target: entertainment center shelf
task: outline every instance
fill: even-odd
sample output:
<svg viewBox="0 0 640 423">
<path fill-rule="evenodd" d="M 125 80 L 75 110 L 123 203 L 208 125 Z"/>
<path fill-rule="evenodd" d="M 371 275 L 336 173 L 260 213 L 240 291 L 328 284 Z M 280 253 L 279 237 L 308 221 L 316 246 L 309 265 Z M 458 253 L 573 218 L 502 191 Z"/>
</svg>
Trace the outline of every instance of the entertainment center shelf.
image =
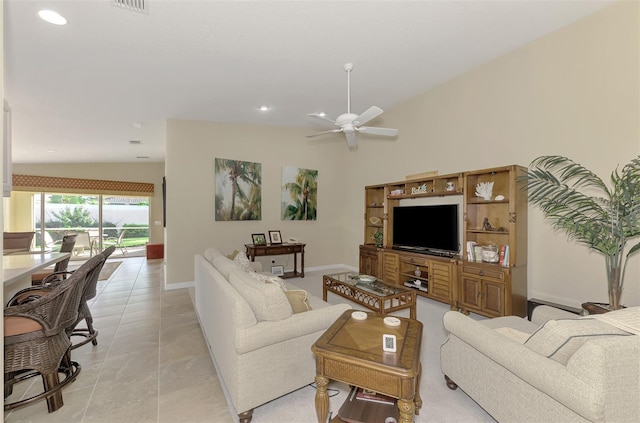
<svg viewBox="0 0 640 423">
<path fill-rule="evenodd" d="M 418 295 L 450 304 L 451 309 L 467 313 L 471 312 L 492 317 L 506 315 L 526 316 L 527 283 L 526 278 L 527 236 L 527 193 L 518 185 L 518 181 L 526 172 L 526 168 L 518 165 L 505 166 L 443 175 L 431 173 L 403 181 L 365 186 L 364 244 L 360 246 L 360 272 L 374 275 L 388 282 L 415 288 Z M 411 207 L 412 203 L 403 200 L 426 198 L 424 208 L 429 217 L 415 222 L 415 225 L 427 225 L 418 242 L 451 244 L 452 235 L 447 235 L 447 228 L 453 225 L 445 214 L 441 220 L 433 219 L 433 212 L 427 209 L 442 207 L 450 196 L 461 196 L 462 227 L 450 229 L 460 233 L 461 247 L 449 257 L 418 252 L 417 248 L 429 245 L 409 246 L 411 251 L 394 249 L 394 210 L 405 220 L 409 210 L 397 211 L 397 207 Z M 482 261 L 482 248 L 494 247 L 508 251 L 507 258 L 499 263 Z M 382 243 L 376 247 L 373 238 L 377 231 L 381 233 Z M 427 199 L 440 198 L 433 207 Z M 400 226 L 396 229 L 401 232 L 412 232 Z M 460 204 L 460 199 L 452 199 L 451 203 Z M 490 193 L 481 191 L 491 185 Z M 477 189 L 486 199 L 476 195 Z"/>
</svg>

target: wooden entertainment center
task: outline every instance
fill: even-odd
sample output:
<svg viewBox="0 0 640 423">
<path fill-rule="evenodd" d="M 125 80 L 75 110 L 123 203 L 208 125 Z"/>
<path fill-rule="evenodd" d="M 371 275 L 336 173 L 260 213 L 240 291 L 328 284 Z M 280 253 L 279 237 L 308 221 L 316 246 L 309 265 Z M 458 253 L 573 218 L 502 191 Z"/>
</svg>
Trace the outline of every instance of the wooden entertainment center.
<svg viewBox="0 0 640 423">
<path fill-rule="evenodd" d="M 517 180 L 526 174 L 526 168 L 517 165 L 499 167 L 444 175 L 436 175 L 365 187 L 364 244 L 360 246 L 359 272 L 376 276 L 386 282 L 409 286 L 417 290 L 418 295 L 449 304 L 452 310 L 459 310 L 465 313 L 472 312 L 490 317 L 509 315 L 527 316 L 527 192 Z M 393 215 L 394 207 L 410 205 L 414 199 L 457 196 L 453 201 L 462 202 L 462 241 L 460 254 L 452 256 L 427 254 L 393 249 Z M 479 246 L 508 246 L 508 263 L 502 264 L 473 259 L 468 248 L 471 242 Z M 476 186 L 485 183 L 494 183 L 490 200 L 476 196 Z M 382 231 L 382 247 L 376 247 L 372 238 L 377 231 Z M 437 225 L 439 222 L 415 222 L 424 225 Z"/>
</svg>

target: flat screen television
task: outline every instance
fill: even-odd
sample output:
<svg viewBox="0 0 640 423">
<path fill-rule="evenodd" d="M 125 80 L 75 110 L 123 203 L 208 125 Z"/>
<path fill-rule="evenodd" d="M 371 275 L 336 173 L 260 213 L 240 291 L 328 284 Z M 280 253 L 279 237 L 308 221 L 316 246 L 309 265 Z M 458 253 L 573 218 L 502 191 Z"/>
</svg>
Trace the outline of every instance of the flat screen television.
<svg viewBox="0 0 640 423">
<path fill-rule="evenodd" d="M 459 253 L 460 249 L 459 240 L 459 217 L 457 204 L 440 205 L 398 206 L 393 208 L 393 248 L 396 249 L 445 256 L 453 256 Z"/>
</svg>

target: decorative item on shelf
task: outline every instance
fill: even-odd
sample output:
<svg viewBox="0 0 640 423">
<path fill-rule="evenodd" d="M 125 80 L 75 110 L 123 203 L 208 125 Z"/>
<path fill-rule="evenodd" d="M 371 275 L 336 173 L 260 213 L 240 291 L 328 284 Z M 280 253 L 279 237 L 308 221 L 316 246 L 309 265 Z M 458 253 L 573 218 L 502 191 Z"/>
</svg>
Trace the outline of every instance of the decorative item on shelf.
<svg viewBox="0 0 640 423">
<path fill-rule="evenodd" d="M 377 202 L 375 200 L 373 201 L 372 201 L 371 205 L 372 207 L 376 207 L 377 206 Z"/>
<path fill-rule="evenodd" d="M 482 249 L 482 261 L 484 262 L 493 263 L 497 263 L 499 260 L 499 251 L 497 246 L 493 245 L 486 245 L 481 247 Z"/>
<path fill-rule="evenodd" d="M 496 201 L 501 201 L 505 200 L 505 196 L 503 195 L 497 195 L 495 198 Z"/>
<path fill-rule="evenodd" d="M 369 218 L 369 222 L 373 225 L 377 225 L 381 224 L 382 220 L 379 217 L 373 216 Z"/>
<path fill-rule="evenodd" d="M 483 221 L 483 223 L 482 230 L 487 231 L 494 231 L 505 232 L 506 230 L 507 229 L 503 227 L 497 228 L 492 227 L 492 226 L 489 222 L 489 221 L 488 217 L 485 217 Z"/>
<path fill-rule="evenodd" d="M 427 193 L 428 191 L 427 185 L 425 182 L 417 187 L 413 187 L 411 188 L 411 192 L 412 194 L 416 194 Z"/>
<path fill-rule="evenodd" d="M 477 197 L 481 197 L 485 200 L 491 200 L 494 182 L 481 182 L 476 185 L 476 189 L 475 193 Z"/>
<path fill-rule="evenodd" d="M 379 247 L 379 248 L 383 246 L 383 232 L 380 230 L 378 230 L 373 234 L 372 239 L 377 247 Z"/>
<path fill-rule="evenodd" d="M 622 308 L 621 300 L 626 265 L 629 257 L 640 250 L 638 239 L 640 235 L 640 156 L 633 159 L 620 170 L 614 170 L 610 177 L 611 187 L 607 186 L 601 178 L 583 166 L 566 157 L 560 156 L 542 156 L 532 161 L 525 179 L 529 201 L 541 209 L 544 217 L 550 221 L 552 228 L 566 232 L 569 238 L 604 255 L 606 267 L 608 294 L 610 307 L 615 310 Z M 627 243 L 633 239 L 634 244 L 627 249 Z"/>
<path fill-rule="evenodd" d="M 456 187 L 456 186 L 455 182 L 448 182 L 447 181 L 445 190 L 448 191 L 455 191 Z"/>
<path fill-rule="evenodd" d="M 390 195 L 393 196 L 403 195 L 404 194 L 404 190 L 402 189 L 395 189 L 390 192 Z"/>
<path fill-rule="evenodd" d="M 416 277 L 420 277 L 422 273 L 419 267 L 420 266 L 416 266 L 416 268 L 414 272 L 414 273 Z"/>
</svg>

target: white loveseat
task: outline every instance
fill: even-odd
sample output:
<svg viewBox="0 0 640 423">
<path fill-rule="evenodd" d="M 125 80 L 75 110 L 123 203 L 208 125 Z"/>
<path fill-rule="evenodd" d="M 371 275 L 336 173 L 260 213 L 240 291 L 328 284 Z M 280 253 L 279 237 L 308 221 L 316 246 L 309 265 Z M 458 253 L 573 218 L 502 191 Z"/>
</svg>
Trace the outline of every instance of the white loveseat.
<svg viewBox="0 0 640 423">
<path fill-rule="evenodd" d="M 312 310 L 294 313 L 281 287 L 276 283 L 257 279 L 234 261 L 224 256 L 216 248 L 208 248 L 204 255 L 196 254 L 195 259 L 195 299 L 196 311 L 217 372 L 226 394 L 241 423 L 251 422 L 254 408 L 313 382 L 315 375 L 315 360 L 310 347 L 317 339 L 349 306 L 344 304 L 331 305 L 314 296 L 306 297 Z M 289 283 L 285 284 L 289 292 L 300 289 Z"/>
<path fill-rule="evenodd" d="M 441 348 L 441 366 L 449 387 L 454 389 L 458 386 L 499 422 L 563 422 L 640 422 L 640 337 L 637 332 L 640 321 L 640 307 L 611 312 L 604 315 L 583 317 L 546 306 L 538 306 L 534 310 L 531 322 L 514 316 L 478 321 L 457 312 L 446 312 L 443 324 L 450 334 Z"/>
</svg>

